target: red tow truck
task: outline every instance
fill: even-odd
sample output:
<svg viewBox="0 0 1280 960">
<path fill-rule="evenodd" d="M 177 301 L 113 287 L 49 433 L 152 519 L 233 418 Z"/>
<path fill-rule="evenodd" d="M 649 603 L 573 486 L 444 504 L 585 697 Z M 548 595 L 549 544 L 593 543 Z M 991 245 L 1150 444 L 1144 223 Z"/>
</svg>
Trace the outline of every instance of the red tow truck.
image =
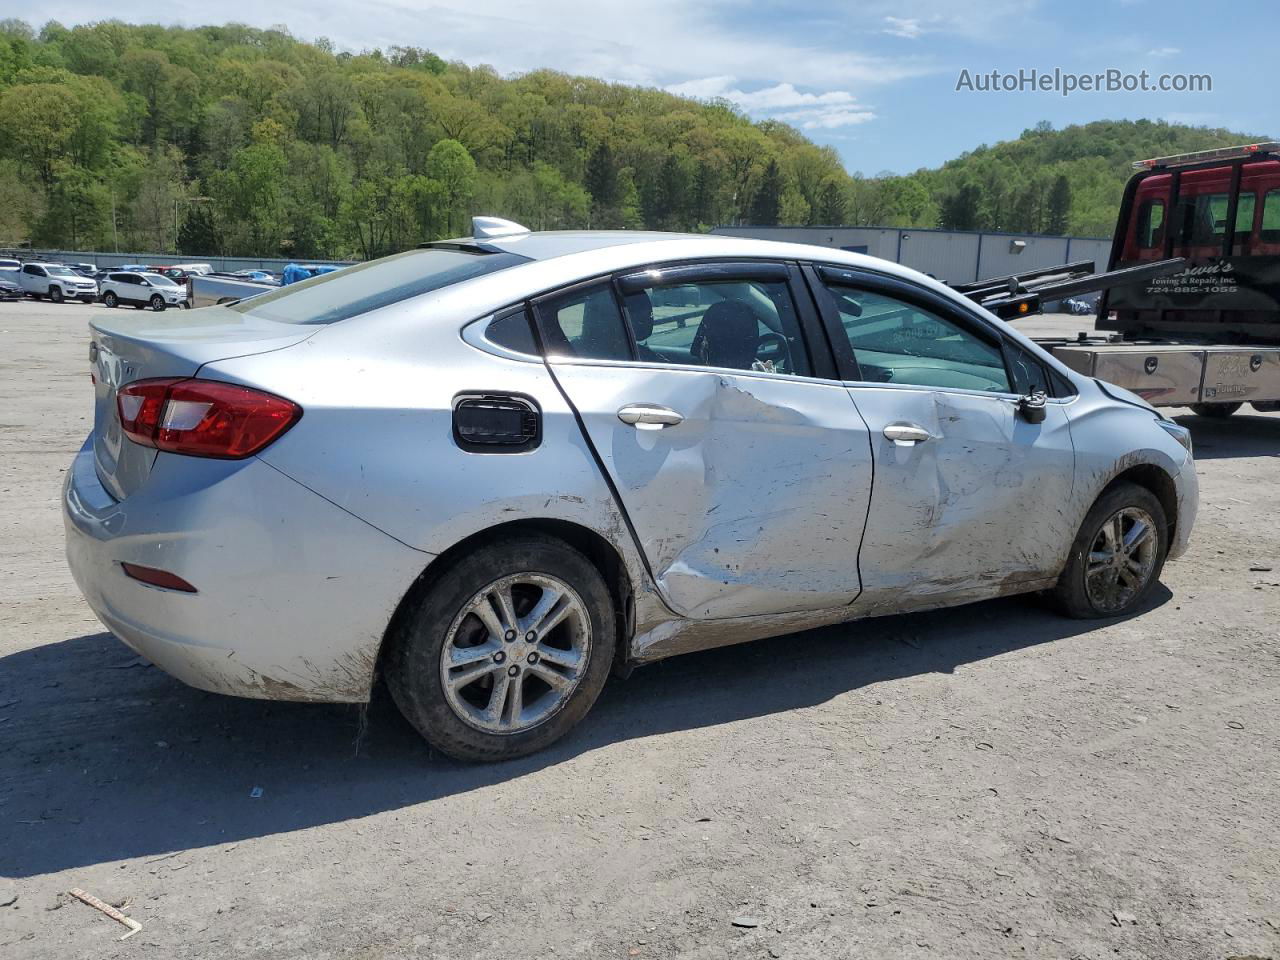
<svg viewBox="0 0 1280 960">
<path fill-rule="evenodd" d="M 1280 142 L 1267 142 L 1136 162 L 1123 196 L 1106 273 L 1095 274 L 1093 263 L 1083 262 L 965 285 L 957 288 L 1007 319 L 1038 312 L 1043 302 L 1101 290 L 1096 326 L 1104 335 L 1038 340 L 1071 368 L 1131 390 L 1157 406 L 1189 406 L 1200 416 L 1227 417 L 1248 401 L 1258 411 L 1280 410 Z"/>
</svg>

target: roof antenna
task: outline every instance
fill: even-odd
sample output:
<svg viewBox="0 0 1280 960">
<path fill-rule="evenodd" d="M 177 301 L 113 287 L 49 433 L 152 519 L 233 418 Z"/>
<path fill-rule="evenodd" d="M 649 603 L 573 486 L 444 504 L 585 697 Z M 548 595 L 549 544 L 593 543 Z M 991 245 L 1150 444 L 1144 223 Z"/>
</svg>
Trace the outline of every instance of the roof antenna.
<svg viewBox="0 0 1280 960">
<path fill-rule="evenodd" d="M 508 237 L 531 233 L 528 228 L 512 221 L 495 217 L 475 216 L 472 220 L 472 231 L 474 239 L 493 239 L 503 237 Z"/>
</svg>

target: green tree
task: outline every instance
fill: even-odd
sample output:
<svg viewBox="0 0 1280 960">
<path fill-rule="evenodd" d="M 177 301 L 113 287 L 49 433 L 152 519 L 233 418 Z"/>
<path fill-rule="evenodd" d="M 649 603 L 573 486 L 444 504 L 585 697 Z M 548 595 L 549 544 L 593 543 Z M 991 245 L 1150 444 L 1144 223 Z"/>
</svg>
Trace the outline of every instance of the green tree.
<svg viewBox="0 0 1280 960">
<path fill-rule="evenodd" d="M 776 160 L 770 160 L 765 170 L 759 187 L 752 201 L 750 212 L 750 221 L 753 225 L 770 226 L 778 224 L 781 212 L 783 185 L 781 170 Z"/>
<path fill-rule="evenodd" d="M 1046 232 L 1053 235 L 1064 235 L 1068 232 L 1071 212 L 1071 187 L 1069 178 L 1064 174 L 1060 174 L 1055 178 L 1049 193 L 1048 202 Z"/>
<path fill-rule="evenodd" d="M 474 192 L 476 181 L 476 165 L 467 148 L 457 140 L 448 139 L 437 142 L 431 149 L 426 160 L 426 175 L 437 187 L 439 208 L 437 223 L 441 225 L 445 235 L 457 235 L 465 230 L 467 219 L 466 207 Z"/>
</svg>

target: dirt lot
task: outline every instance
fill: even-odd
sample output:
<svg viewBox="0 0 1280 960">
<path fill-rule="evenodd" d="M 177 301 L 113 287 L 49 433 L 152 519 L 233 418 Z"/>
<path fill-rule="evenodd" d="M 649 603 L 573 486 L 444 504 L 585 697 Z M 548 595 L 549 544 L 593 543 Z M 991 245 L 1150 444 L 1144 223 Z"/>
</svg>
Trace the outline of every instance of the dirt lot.
<svg viewBox="0 0 1280 960">
<path fill-rule="evenodd" d="M 546 754 L 502 766 L 466 767 L 431 756 L 385 701 L 359 709 L 260 703 L 197 693 L 140 662 L 93 619 L 64 568 L 58 499 L 62 474 L 90 426 L 85 322 L 99 307 L 0 303 L 0 798 L 0 905 L 0 947 L 3 958 L 129 957 L 436 958 L 620 957 L 1280 958 L 1280 483 L 1280 416 L 1242 415 L 1221 425 L 1190 418 L 1200 462 L 1203 510 L 1189 556 L 1170 567 L 1152 609 L 1131 620 L 1088 625 L 1059 619 L 1030 598 L 845 626 L 672 660 L 613 683 L 583 729 Z M 121 944 L 122 927 L 65 894 L 75 886 L 121 906 L 144 930 Z"/>
</svg>

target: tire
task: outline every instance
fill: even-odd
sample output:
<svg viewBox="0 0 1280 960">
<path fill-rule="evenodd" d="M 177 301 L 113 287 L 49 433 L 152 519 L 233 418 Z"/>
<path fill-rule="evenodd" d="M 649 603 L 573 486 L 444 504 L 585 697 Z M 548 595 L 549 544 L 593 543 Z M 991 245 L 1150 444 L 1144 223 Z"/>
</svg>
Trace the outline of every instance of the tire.
<svg viewBox="0 0 1280 960">
<path fill-rule="evenodd" d="M 146 307 L 146 303 L 139 301 L 132 303 L 136 310 L 141 310 Z"/>
<path fill-rule="evenodd" d="M 62 303 L 64 298 L 61 288 L 56 286 L 51 286 L 48 291 L 48 295 L 51 301 L 58 304 Z"/>
<path fill-rule="evenodd" d="M 554 743 L 576 726 L 593 706 L 608 678 L 617 641 L 613 605 L 608 587 L 596 568 L 584 555 L 556 538 L 535 534 L 517 534 L 483 544 L 436 576 L 398 615 L 384 663 L 388 689 L 403 715 L 433 747 L 456 759 L 475 762 L 508 760 L 531 754 Z M 499 592 L 511 598 L 520 630 L 527 629 L 531 608 L 554 595 L 543 591 L 543 584 L 555 590 L 569 612 L 531 644 L 513 630 L 494 636 L 507 623 L 487 599 Z M 478 679 L 446 686 L 444 657 L 463 660 L 468 669 L 452 668 Z M 541 678 L 549 674 L 573 679 L 561 693 Z M 482 623 L 475 609 L 488 609 L 491 628 Z M 521 692 L 519 713 L 512 713 L 516 685 Z M 537 578 L 543 582 L 535 587 L 520 578 Z M 578 650 L 573 668 L 564 666 Z"/>
<path fill-rule="evenodd" d="M 1079 619 L 1126 617 L 1142 605 L 1158 582 L 1168 550 L 1168 525 L 1165 511 L 1156 496 L 1146 488 L 1132 483 L 1120 483 L 1104 492 L 1089 511 L 1072 545 L 1067 564 L 1053 592 L 1053 598 L 1065 615 Z M 1121 517 L 1122 540 L 1128 541 L 1137 523 L 1149 521 L 1151 532 L 1129 552 L 1122 552 L 1117 559 L 1110 555 L 1109 545 L 1116 537 L 1106 530 L 1117 516 Z"/>
<path fill-rule="evenodd" d="M 109 308 L 117 308 L 119 301 L 117 296 L 113 291 L 109 291 L 103 294 L 103 304 Z"/>
<path fill-rule="evenodd" d="M 1197 416 L 1215 419 L 1226 419 L 1239 410 L 1244 405 L 1240 402 L 1233 402 L 1229 403 L 1204 403 L 1191 405 L 1191 409 Z"/>
<path fill-rule="evenodd" d="M 156 312 L 162 312 L 165 308 L 165 300 L 159 295 L 153 295 L 150 299 L 149 304 L 152 310 Z"/>
</svg>

